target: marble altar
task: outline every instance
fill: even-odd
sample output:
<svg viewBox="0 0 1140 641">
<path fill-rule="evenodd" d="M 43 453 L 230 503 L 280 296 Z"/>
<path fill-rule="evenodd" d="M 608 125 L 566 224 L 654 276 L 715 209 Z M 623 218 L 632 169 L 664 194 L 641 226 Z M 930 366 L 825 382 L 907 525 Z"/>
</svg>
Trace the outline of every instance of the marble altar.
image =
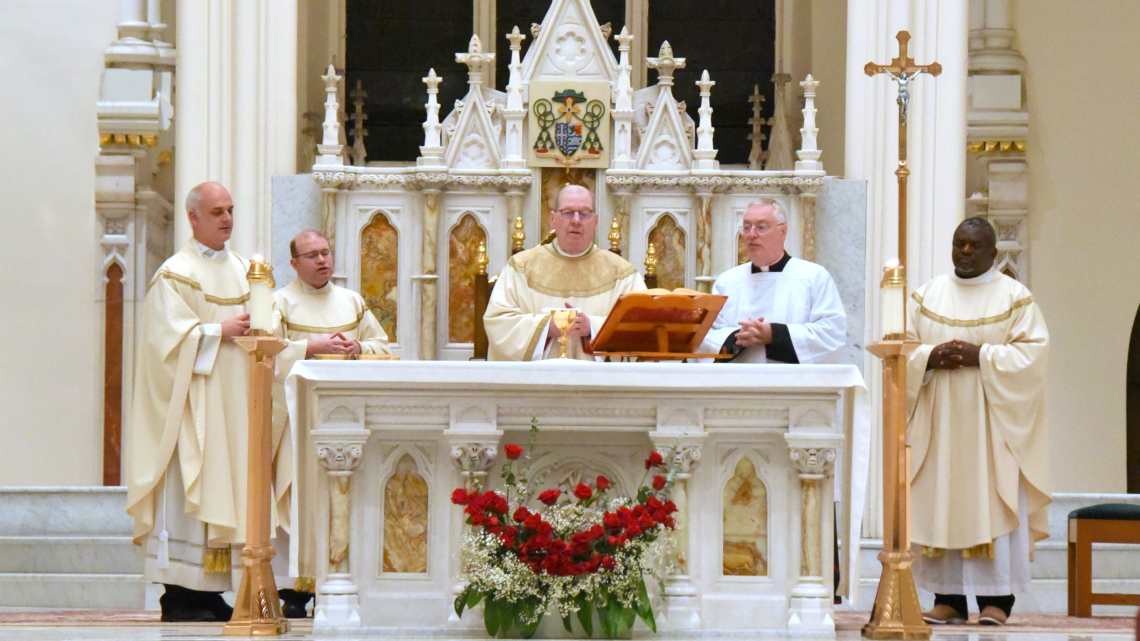
<svg viewBox="0 0 1140 641">
<path fill-rule="evenodd" d="M 398 633 L 479 633 L 484 625 L 478 611 L 457 619 L 451 605 L 463 582 L 458 551 L 464 526 L 462 512 L 450 503 L 450 494 L 470 474 L 482 475 L 494 488 L 503 444 L 524 442 L 533 417 L 541 428 L 533 464 L 546 474 L 546 486 L 570 489 L 581 479 L 604 473 L 622 493 L 631 494 L 641 477 L 646 450 L 676 445 L 684 482 L 679 494 L 678 569 L 654 595 L 659 631 L 692 634 L 739 630 L 801 631 L 833 636 L 831 561 L 836 524 L 845 548 L 845 576 L 858 585 L 856 556 L 867 476 L 868 400 L 862 377 L 853 365 L 735 365 L 656 363 L 599 363 L 555 360 L 530 363 L 397 361 L 393 362 L 301 361 L 288 376 L 286 391 L 299 460 L 294 570 L 314 572 L 318 587 L 314 627 L 328 630 L 362 628 Z M 538 634 L 557 634 L 561 626 L 555 623 Z M 840 496 L 837 525 L 831 499 Z"/>
</svg>

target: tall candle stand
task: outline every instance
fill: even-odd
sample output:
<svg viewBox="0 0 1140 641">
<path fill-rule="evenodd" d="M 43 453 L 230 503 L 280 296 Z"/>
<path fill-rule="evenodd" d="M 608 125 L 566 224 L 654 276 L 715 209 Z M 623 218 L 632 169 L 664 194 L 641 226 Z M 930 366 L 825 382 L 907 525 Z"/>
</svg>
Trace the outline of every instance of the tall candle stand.
<svg viewBox="0 0 1140 641">
<path fill-rule="evenodd" d="M 250 305 L 251 327 L 249 336 L 236 337 L 234 341 L 248 351 L 250 367 L 249 398 L 246 542 L 241 554 L 245 567 L 237 594 L 232 618 L 223 629 L 223 634 L 229 636 L 276 636 L 289 631 L 289 622 L 283 616 L 271 564 L 275 551 L 270 542 L 272 489 L 271 485 L 272 465 L 272 387 L 274 376 L 274 359 L 286 346 L 284 341 L 271 335 L 273 278 L 271 267 L 255 256 L 247 273 L 251 294 Z"/>
</svg>

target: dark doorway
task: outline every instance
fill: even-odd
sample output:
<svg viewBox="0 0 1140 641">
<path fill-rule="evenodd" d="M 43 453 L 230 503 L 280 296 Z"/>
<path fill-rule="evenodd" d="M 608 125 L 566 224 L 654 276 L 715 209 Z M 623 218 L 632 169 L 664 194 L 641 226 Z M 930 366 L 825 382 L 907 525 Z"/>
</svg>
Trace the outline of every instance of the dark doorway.
<svg viewBox="0 0 1140 641">
<path fill-rule="evenodd" d="M 1138 309 L 1131 332 L 1127 364 L 1126 393 L 1126 435 L 1127 493 L 1140 493 L 1140 309 Z"/>
<path fill-rule="evenodd" d="M 469 1 L 441 0 L 346 0 L 346 112 L 350 117 L 353 109 L 351 93 L 359 79 L 368 95 L 364 106 L 369 134 L 365 139 L 368 161 L 414 161 L 424 140 L 423 123 L 426 117 L 427 89 L 422 80 L 432 68 L 443 78 L 438 95 L 441 119 L 451 111 L 455 101 L 467 94 L 467 66 L 455 62 L 455 53 L 466 51 L 473 32 L 473 3 Z M 354 143 L 349 135 L 348 145 Z"/>
<path fill-rule="evenodd" d="M 718 151 L 717 158 L 722 164 L 747 163 L 751 148 L 749 119 L 752 107 L 748 100 L 755 85 L 759 85 L 761 94 L 766 96 L 762 117 L 767 118 L 773 114 L 774 90 L 771 79 L 774 72 L 776 23 L 775 0 L 655 0 L 649 3 L 648 20 L 649 26 L 648 53 L 651 58 L 657 56 L 663 40 L 669 41 L 676 56 L 686 58 L 686 67 L 675 72 L 673 93 L 678 101 L 685 101 L 688 114 L 697 122 L 700 97 L 696 83 L 706 68 L 715 84 L 711 90 L 712 123 L 715 129 L 714 144 Z M 650 69 L 646 77 L 648 85 L 656 84 L 656 73 Z"/>
</svg>

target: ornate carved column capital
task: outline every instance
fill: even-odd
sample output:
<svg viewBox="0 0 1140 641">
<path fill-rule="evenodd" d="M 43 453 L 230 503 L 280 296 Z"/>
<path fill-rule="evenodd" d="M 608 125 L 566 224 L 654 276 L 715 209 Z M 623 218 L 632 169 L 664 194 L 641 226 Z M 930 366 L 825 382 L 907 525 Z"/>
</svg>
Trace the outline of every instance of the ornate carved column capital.
<svg viewBox="0 0 1140 641">
<path fill-rule="evenodd" d="M 790 446 L 789 457 L 798 474 L 803 478 L 825 478 L 831 476 L 834 470 L 834 465 L 837 455 L 836 447 L 802 447 Z"/>
<path fill-rule="evenodd" d="M 363 457 L 363 443 L 317 443 L 317 455 L 322 465 L 330 472 L 350 473 L 358 467 Z"/>
<path fill-rule="evenodd" d="M 498 441 L 493 442 L 452 443 L 450 452 L 454 463 L 462 472 L 481 472 L 490 467 L 498 453 Z"/>
<path fill-rule="evenodd" d="M 785 441 L 789 449 L 789 458 L 794 468 L 803 480 L 828 478 L 833 474 L 835 462 L 843 442 L 843 437 L 837 434 L 827 433 L 801 433 L 789 432 L 784 435 Z"/>
</svg>

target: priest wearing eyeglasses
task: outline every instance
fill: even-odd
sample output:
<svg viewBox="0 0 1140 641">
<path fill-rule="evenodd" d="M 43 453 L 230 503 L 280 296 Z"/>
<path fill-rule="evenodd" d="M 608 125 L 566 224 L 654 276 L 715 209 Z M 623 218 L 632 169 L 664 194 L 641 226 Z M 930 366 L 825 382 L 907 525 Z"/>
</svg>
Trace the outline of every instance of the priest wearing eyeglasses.
<svg viewBox="0 0 1140 641">
<path fill-rule="evenodd" d="M 846 316 L 835 282 L 825 268 L 815 263 L 792 257 L 783 249 L 787 233 L 786 215 L 779 204 L 771 200 L 761 200 L 749 204 L 742 222 L 742 231 L 750 261 L 725 271 L 714 282 L 711 293 L 727 296 L 727 300 L 702 345 L 702 350 L 734 354 L 733 362 L 766 363 L 829 363 L 846 342 Z"/>
<path fill-rule="evenodd" d="M 587 360 L 593 358 L 584 350 L 622 293 L 646 289 L 642 276 L 631 264 L 616 254 L 599 248 L 594 242 L 598 221 L 591 193 L 584 187 L 572 185 L 563 188 L 558 195 L 558 209 L 550 212 L 550 221 L 556 235 L 552 243 L 535 247 L 512 256 L 500 275 L 492 293 L 484 319 L 489 344 L 488 359 L 524 361 L 545 359 L 559 355 L 558 340 L 562 333 L 552 321 L 549 309 L 569 307 L 581 310 L 574 323 L 567 328 L 567 356 Z"/>
</svg>

